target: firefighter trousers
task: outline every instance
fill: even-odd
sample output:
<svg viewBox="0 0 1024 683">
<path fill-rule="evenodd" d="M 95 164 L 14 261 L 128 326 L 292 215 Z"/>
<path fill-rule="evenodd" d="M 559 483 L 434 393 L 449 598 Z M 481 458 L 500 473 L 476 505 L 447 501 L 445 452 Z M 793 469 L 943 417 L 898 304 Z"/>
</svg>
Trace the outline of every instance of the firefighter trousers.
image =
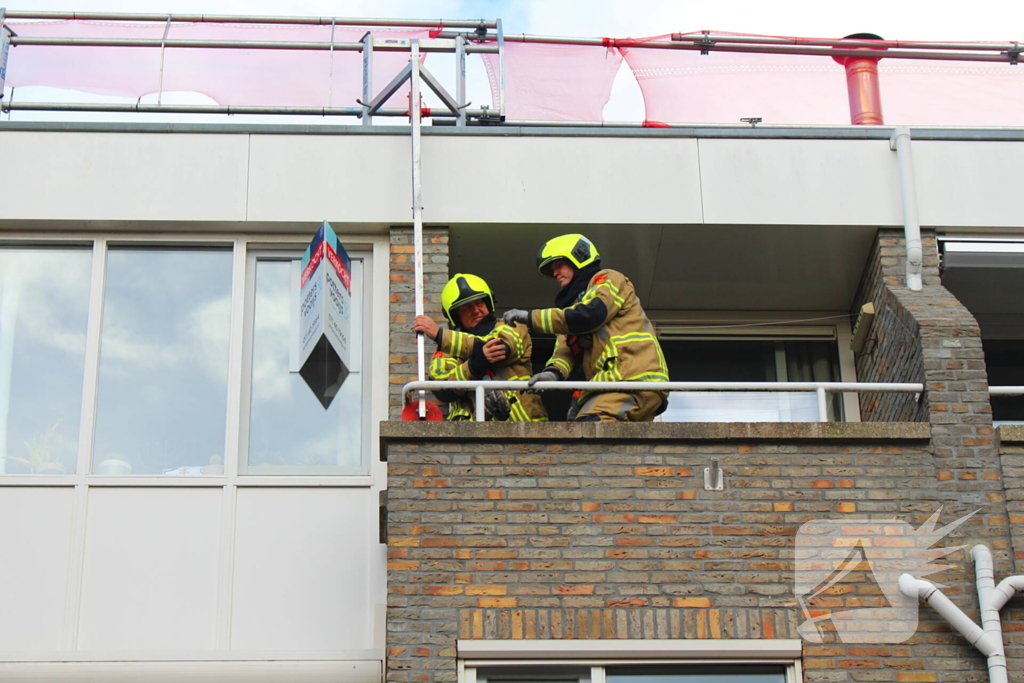
<svg viewBox="0 0 1024 683">
<path fill-rule="evenodd" d="M 584 398 L 577 413 L 569 420 L 578 422 L 595 421 L 652 421 L 654 417 L 662 412 L 667 404 L 667 394 L 663 392 L 644 391 L 642 392 L 595 392 Z"/>
</svg>

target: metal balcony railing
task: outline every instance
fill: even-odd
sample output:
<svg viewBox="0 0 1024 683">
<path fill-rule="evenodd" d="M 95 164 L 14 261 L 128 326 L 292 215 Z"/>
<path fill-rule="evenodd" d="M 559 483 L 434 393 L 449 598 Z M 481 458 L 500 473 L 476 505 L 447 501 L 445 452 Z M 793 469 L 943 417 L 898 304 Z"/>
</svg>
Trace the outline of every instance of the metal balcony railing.
<svg viewBox="0 0 1024 683">
<path fill-rule="evenodd" d="M 817 396 L 818 422 L 828 422 L 827 394 L 838 392 L 878 392 L 923 394 L 924 386 L 920 383 L 805 382 L 613 382 L 559 381 L 555 382 L 537 382 L 533 388 L 537 390 L 600 391 L 688 391 L 815 392 Z M 474 380 L 470 381 L 415 381 L 407 383 L 403 389 L 403 396 L 409 396 L 410 392 L 430 391 L 443 389 L 456 390 L 471 390 L 475 392 L 476 421 L 485 421 L 484 396 L 486 391 L 495 389 L 522 390 L 529 388 L 528 381 L 496 381 Z M 1011 387 L 1018 390 L 1024 395 L 1024 387 Z"/>
</svg>

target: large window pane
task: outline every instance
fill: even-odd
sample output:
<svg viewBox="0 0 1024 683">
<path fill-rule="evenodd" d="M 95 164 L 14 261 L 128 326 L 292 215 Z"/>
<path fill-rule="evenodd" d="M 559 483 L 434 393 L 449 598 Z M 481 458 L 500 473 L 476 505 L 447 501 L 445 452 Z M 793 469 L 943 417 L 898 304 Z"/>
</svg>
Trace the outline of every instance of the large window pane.
<svg viewBox="0 0 1024 683">
<path fill-rule="evenodd" d="M 82 249 L 1 248 L 0 253 L 0 473 L 17 474 L 74 473 L 78 446 L 92 251 Z"/>
<path fill-rule="evenodd" d="M 232 256 L 230 250 L 112 248 L 108 254 L 101 347 L 93 471 L 98 474 L 222 474 L 225 436 Z"/>
<path fill-rule="evenodd" d="M 781 341 L 759 340 L 740 341 L 724 340 L 662 340 L 662 344 L 672 381 L 701 382 L 839 382 L 840 376 L 837 350 L 835 341 Z M 812 392 L 672 392 L 661 420 L 669 422 L 813 422 L 818 420 L 817 396 Z M 830 420 L 842 420 L 841 395 L 834 393 L 829 398 L 828 411 Z"/>
<path fill-rule="evenodd" d="M 351 326 L 352 341 L 350 374 L 326 411 L 297 371 L 297 343 L 299 272 L 298 260 L 256 260 L 255 309 L 254 313 L 247 473 L 254 474 L 361 474 L 366 471 L 362 445 L 363 388 L 361 367 L 362 331 L 362 262 L 355 258 L 352 263 L 353 302 Z"/>
</svg>

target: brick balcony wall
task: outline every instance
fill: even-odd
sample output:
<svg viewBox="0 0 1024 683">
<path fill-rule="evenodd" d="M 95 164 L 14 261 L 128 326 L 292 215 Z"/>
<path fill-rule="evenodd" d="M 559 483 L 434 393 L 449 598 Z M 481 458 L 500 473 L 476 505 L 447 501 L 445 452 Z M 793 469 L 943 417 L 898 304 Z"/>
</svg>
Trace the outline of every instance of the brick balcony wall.
<svg viewBox="0 0 1024 683">
<path fill-rule="evenodd" d="M 411 329 L 415 311 L 414 258 L 413 229 L 409 227 L 393 227 L 390 232 L 389 351 L 389 418 L 398 419 L 404 406 L 401 389 L 406 383 L 417 379 L 417 345 Z M 443 227 L 424 228 L 424 312 L 439 321 L 443 320 L 440 299 L 441 290 L 448 279 L 448 229 Z M 427 339 L 425 351 L 427 362 L 434 350 L 434 344 Z"/>
<path fill-rule="evenodd" d="M 850 517 L 904 520 L 917 527 L 943 505 L 942 524 L 955 519 L 930 439 L 930 424 L 563 424 L 531 425 L 387 423 L 381 426 L 382 448 L 389 460 L 389 585 L 387 681 L 455 681 L 457 639 L 795 638 L 802 618 L 793 593 L 794 534 L 804 521 Z M 804 681 L 985 681 L 985 659 L 925 604 L 917 634 L 905 644 L 878 646 L 846 645 L 827 633 L 824 644 L 804 644 Z M 986 543 L 998 558 L 1007 554 L 1005 508 L 992 504 L 944 541 L 950 545 Z M 946 585 L 945 593 L 977 620 L 973 567 L 965 549 L 951 555 L 953 568 L 930 578 Z M 832 608 L 879 605 L 879 587 L 861 577 L 836 597 Z M 702 473 L 714 456 L 726 475 L 724 491 L 705 491 Z M 1023 622 L 1011 610 L 1005 625 L 1011 633 Z M 1012 670 L 1021 668 L 1021 649 L 1011 646 Z"/>
</svg>

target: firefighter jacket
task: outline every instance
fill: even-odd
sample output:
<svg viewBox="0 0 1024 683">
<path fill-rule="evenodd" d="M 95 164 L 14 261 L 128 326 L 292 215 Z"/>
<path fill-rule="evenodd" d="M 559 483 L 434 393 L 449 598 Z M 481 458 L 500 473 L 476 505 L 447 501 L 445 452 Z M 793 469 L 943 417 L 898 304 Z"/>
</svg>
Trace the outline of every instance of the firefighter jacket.
<svg viewBox="0 0 1024 683">
<path fill-rule="evenodd" d="M 485 373 L 495 379 L 509 381 L 524 381 L 529 379 L 532 373 L 532 340 L 526 326 L 519 323 L 511 326 L 499 320 L 491 332 L 481 337 L 457 330 L 442 330 L 437 351 L 430 362 L 429 373 L 432 379 L 461 381 L 479 379 L 472 371 L 470 360 L 475 350 L 491 339 L 501 339 L 509 349 L 508 356 Z M 510 410 L 510 421 L 547 421 L 547 415 L 541 397 L 516 391 L 505 391 Z M 453 398 L 449 403 L 449 420 L 474 420 L 475 395 L 472 391 L 459 391 L 445 390 L 438 399 Z"/>
<path fill-rule="evenodd" d="M 641 306 L 631 281 L 616 270 L 604 269 L 594 275 L 576 303 L 567 308 L 538 309 L 531 312 L 531 327 L 533 331 L 558 334 L 554 352 L 546 366 L 555 368 L 566 378 L 579 365 L 588 381 L 668 381 L 667 365 L 653 328 Z"/>
</svg>

